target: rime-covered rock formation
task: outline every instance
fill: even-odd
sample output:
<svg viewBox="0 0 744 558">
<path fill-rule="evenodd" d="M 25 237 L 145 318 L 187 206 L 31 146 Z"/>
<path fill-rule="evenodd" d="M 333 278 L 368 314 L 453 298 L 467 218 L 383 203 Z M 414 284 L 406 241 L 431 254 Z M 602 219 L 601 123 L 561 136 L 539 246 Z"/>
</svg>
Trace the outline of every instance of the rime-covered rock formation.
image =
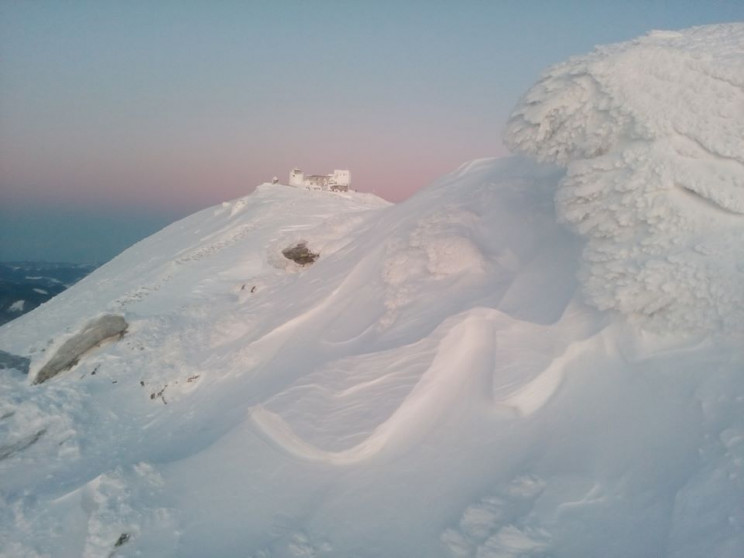
<svg viewBox="0 0 744 558">
<path fill-rule="evenodd" d="M 614 309 L 640 319 L 647 326 L 660 330 L 723 330 L 744 333 L 744 106 L 744 23 L 694 28 L 678 32 L 659 31 L 626 43 L 600 47 L 587 56 L 573 58 L 548 70 L 517 106 L 507 126 L 506 141 L 511 148 L 568 168 L 557 189 L 556 202 L 559 217 L 587 238 L 582 273 L 585 295 L 600 309 Z"/>
<path fill-rule="evenodd" d="M 128 324 L 122 316 L 106 314 L 98 317 L 91 321 L 80 331 L 71 336 L 60 346 L 56 350 L 53 355 L 34 376 L 33 382 L 37 384 L 44 382 L 77 364 L 86 352 L 106 341 L 121 338 L 126 331 Z"/>
</svg>

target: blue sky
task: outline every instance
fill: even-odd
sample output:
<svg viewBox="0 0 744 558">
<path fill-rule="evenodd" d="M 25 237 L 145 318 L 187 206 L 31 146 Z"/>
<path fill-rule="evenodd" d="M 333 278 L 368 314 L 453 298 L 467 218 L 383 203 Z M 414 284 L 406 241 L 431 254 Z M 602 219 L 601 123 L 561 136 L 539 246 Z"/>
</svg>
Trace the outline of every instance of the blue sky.
<svg viewBox="0 0 744 558">
<path fill-rule="evenodd" d="M 18 1 L 0 2 L 0 260 L 104 261 L 128 244 L 180 216 L 247 193 L 276 174 L 283 180 L 294 165 L 317 174 L 337 168 L 351 168 L 355 187 L 398 201 L 470 158 L 505 155 L 500 132 L 512 106 L 547 66 L 601 44 L 631 39 L 653 29 L 674 29 L 703 24 L 744 20 L 744 1 L 639 1 L 617 2 L 525 1 L 216 1 Z"/>
</svg>

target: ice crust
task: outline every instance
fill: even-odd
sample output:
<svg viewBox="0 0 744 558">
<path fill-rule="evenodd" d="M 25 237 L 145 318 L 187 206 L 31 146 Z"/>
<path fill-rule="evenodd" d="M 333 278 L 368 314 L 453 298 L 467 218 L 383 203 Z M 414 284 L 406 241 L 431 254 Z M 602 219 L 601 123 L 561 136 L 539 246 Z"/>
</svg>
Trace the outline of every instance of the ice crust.
<svg viewBox="0 0 744 558">
<path fill-rule="evenodd" d="M 633 41 L 600 47 L 589 55 L 573 58 L 546 71 L 515 108 L 507 127 L 505 141 L 513 149 L 566 167 L 566 176 L 559 182 L 556 199 L 558 217 L 587 238 L 581 272 L 585 295 L 599 308 L 618 310 L 659 331 L 724 331 L 738 335 L 744 333 L 744 84 L 744 24 L 731 24 L 693 28 L 677 32 L 654 32 Z"/>
</svg>

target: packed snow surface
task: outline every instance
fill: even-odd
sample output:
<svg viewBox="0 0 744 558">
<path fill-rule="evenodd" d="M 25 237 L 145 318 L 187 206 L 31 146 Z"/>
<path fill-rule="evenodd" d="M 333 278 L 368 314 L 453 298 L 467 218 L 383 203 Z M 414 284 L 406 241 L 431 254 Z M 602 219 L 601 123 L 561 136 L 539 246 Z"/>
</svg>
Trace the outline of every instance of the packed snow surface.
<svg viewBox="0 0 744 558">
<path fill-rule="evenodd" d="M 516 158 L 470 162 L 395 207 L 367 194 L 321 192 L 264 184 L 249 196 L 199 212 L 142 241 L 41 307 L 0 328 L 0 349 L 11 364 L 30 357 L 29 371 L 0 369 L 0 555 L 11 557 L 137 556 L 286 558 L 291 557 L 657 558 L 744 557 L 744 366 L 737 309 L 724 306 L 743 260 L 730 252 L 741 230 L 738 200 L 740 153 L 729 148 L 742 108 L 722 101 L 703 108 L 678 81 L 689 79 L 684 70 L 660 69 L 668 95 L 688 94 L 705 120 L 711 111 L 730 111 L 733 122 L 710 128 L 702 143 L 713 155 L 700 156 L 699 165 L 730 170 L 729 191 L 701 171 L 694 199 L 680 198 L 659 179 L 657 195 L 646 192 L 634 161 L 669 170 L 674 165 L 656 157 L 673 136 L 660 112 L 649 117 L 623 81 L 634 61 L 652 71 L 648 48 L 664 66 L 676 60 L 732 85 L 733 96 L 740 76 L 725 72 L 742 57 L 742 26 L 718 26 L 675 33 L 655 34 L 554 68 L 518 108 L 509 130 L 511 142 L 569 168 L 565 169 Z M 605 249 L 608 258 L 637 242 L 644 250 L 631 254 L 638 276 L 653 265 L 678 294 L 655 314 L 633 306 L 636 291 L 591 259 Z M 103 316 L 121 316 L 128 324 L 123 338 L 86 349 L 68 369 L 40 385 L 32 385 L 47 364 Z M 569 216 L 577 164 L 598 191 L 587 203 L 618 218 L 604 237 Z M 709 304 L 686 297 L 688 275 L 668 276 L 668 235 L 683 235 L 673 261 L 683 261 L 691 244 L 687 232 L 701 245 L 720 249 L 692 262 Z M 578 95 L 571 78 L 601 70 L 607 94 Z M 638 192 L 622 198 L 619 177 L 607 179 L 604 164 L 616 166 Z M 302 244 L 318 258 L 302 266 L 282 253 Z M 600 142 L 601 149 L 540 143 L 563 133 L 569 141 Z M 646 305 L 667 293 L 663 283 L 645 285 Z M 679 127 L 693 138 L 703 126 L 689 116 Z M 596 283 L 604 272 L 604 294 L 628 304 L 603 302 Z M 647 194 L 659 207 L 659 223 L 648 217 Z M 583 111 L 581 127 L 568 114 Z M 637 198 L 636 213 L 625 206 Z"/>
</svg>

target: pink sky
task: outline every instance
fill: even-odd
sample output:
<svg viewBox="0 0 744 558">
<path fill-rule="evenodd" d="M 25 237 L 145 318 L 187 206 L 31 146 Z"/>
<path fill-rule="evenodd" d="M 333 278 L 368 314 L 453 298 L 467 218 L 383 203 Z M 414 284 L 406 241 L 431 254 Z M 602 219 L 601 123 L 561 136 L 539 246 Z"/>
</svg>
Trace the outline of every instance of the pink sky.
<svg viewBox="0 0 744 558">
<path fill-rule="evenodd" d="M 275 175 L 284 181 L 295 165 L 311 173 L 327 173 L 336 168 L 351 169 L 353 186 L 397 202 L 468 160 L 504 154 L 500 133 L 512 107 L 547 67 L 572 55 L 586 53 L 596 45 L 631 39 L 654 28 L 671 29 L 701 24 L 744 19 L 744 2 L 664 2 L 660 0 L 544 2 L 375 1 L 369 2 L 300 1 L 264 2 L 152 1 L 102 2 L 0 2 L 0 222 L 20 209 L 38 208 L 40 216 L 59 206 L 77 208 L 80 222 L 97 212 L 143 214 L 161 213 L 162 222 L 247 193 Z M 0 237 L 0 258 L 66 259 L 64 229 L 28 241 L 33 250 L 23 251 L 24 236 Z M 90 229 L 91 247 L 98 233 Z M 43 254 L 35 247 L 49 245 Z"/>
</svg>

